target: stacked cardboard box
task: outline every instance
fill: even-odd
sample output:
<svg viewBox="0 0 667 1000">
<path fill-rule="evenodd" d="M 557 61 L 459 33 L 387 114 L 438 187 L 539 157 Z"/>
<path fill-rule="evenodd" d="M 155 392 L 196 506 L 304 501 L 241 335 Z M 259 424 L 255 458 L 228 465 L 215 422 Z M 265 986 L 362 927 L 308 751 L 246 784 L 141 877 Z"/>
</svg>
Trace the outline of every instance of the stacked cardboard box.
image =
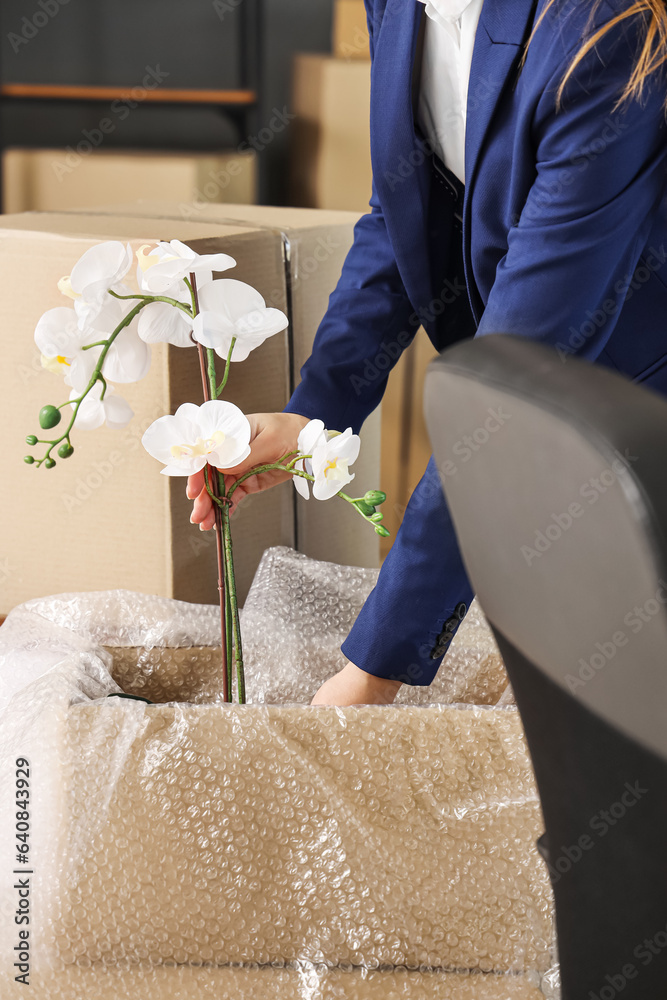
<svg viewBox="0 0 667 1000">
<path fill-rule="evenodd" d="M 298 116 L 293 126 L 291 186 L 291 201 L 296 204 L 319 208 L 367 210 L 370 196 L 372 175 L 370 158 L 369 118 L 370 96 L 370 74 L 369 63 L 359 60 L 346 61 L 329 55 L 301 54 L 296 57 L 294 65 L 293 90 L 294 113 Z"/>
<path fill-rule="evenodd" d="M 151 371 L 141 383 L 121 387 L 136 416 L 124 431 L 101 430 L 77 433 L 74 456 L 49 472 L 24 465 L 25 435 L 36 431 L 39 406 L 67 398 L 63 381 L 42 369 L 33 338 L 34 325 L 45 310 L 66 304 L 55 285 L 86 249 L 107 238 L 128 241 L 135 248 L 154 239 L 181 239 L 201 253 L 225 251 L 238 261 L 233 275 L 256 286 L 270 305 L 283 309 L 292 318 L 289 330 L 272 338 L 232 371 L 227 397 L 247 412 L 280 411 L 287 402 L 350 245 L 356 215 L 258 207 L 151 205 L 139 203 L 122 212 L 25 214 L 0 218 L 0 267 L 6 287 L 13 289 L 0 308 L 3 361 L 0 377 L 1 414 L 7 433 L 5 462 L 13 488 L 4 490 L 0 502 L 0 613 L 31 597 L 57 592 L 124 588 L 205 603 L 217 601 L 215 544 L 211 533 L 202 533 L 190 522 L 184 480 L 161 476 L 158 467 L 139 444 L 144 429 L 159 416 L 174 411 L 182 402 L 202 399 L 197 352 L 156 344 Z M 357 565 L 378 565 L 377 537 L 346 503 L 302 501 L 289 482 L 245 501 L 234 520 L 239 586 L 242 601 L 265 548 L 284 543 L 316 557 Z M 356 481 L 363 492 L 379 483 L 379 416 L 375 416 L 365 425 Z"/>
<path fill-rule="evenodd" d="M 167 200 L 181 202 L 200 202 L 252 204 L 256 199 L 257 158 L 254 151 L 208 154 L 126 151 L 96 149 L 87 141 L 75 148 L 59 149 L 9 149 L 3 153 L 3 206 L 7 213 L 30 211 L 65 211 L 90 208 L 138 199 Z"/>
<path fill-rule="evenodd" d="M 337 58 L 369 60 L 369 41 L 365 6 L 363 0 L 335 0 L 334 9 L 333 36 L 333 48 L 334 54 Z"/>
</svg>

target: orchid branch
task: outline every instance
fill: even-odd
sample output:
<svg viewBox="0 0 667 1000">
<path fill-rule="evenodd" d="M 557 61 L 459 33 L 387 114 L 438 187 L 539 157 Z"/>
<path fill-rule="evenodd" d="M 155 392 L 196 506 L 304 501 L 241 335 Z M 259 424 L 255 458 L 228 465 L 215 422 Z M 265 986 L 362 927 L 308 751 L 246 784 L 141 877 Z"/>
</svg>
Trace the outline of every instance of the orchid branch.
<svg viewBox="0 0 667 1000">
<path fill-rule="evenodd" d="M 101 372 L 104 362 L 113 343 L 123 329 L 127 327 L 144 307 L 154 300 L 149 297 L 141 297 L 145 301 L 140 301 L 121 321 L 106 341 L 100 342 L 103 347 L 88 384 L 81 396 L 74 400 L 69 400 L 57 407 L 45 407 L 54 411 L 58 411 L 63 407 L 69 405 L 74 406 L 71 418 L 63 434 L 55 439 L 40 442 L 50 445 L 42 459 L 35 460 L 32 456 L 27 456 L 25 460 L 28 464 L 35 464 L 37 468 L 44 464 L 48 468 L 53 468 L 57 462 L 51 456 L 53 449 L 65 441 L 68 449 L 65 453 L 59 453 L 62 458 L 70 457 L 73 451 L 70 439 L 70 435 L 73 428 L 82 402 L 100 380 L 103 384 L 101 399 L 106 394 L 107 382 Z M 26 442 L 32 445 L 39 443 L 37 438 L 33 435 L 29 435 Z M 56 426 L 60 419 L 59 415 L 51 426 Z M 86 347 L 100 346 L 91 344 Z"/>
</svg>

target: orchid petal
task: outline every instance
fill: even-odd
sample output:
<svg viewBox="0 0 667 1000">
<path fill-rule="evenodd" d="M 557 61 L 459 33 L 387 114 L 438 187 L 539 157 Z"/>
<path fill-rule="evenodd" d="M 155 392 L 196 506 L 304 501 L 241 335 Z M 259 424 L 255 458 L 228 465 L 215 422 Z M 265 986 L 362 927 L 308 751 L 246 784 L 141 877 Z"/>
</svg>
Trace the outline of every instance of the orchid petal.
<svg viewBox="0 0 667 1000">
<path fill-rule="evenodd" d="M 138 333 L 140 338 L 148 344 L 162 342 L 166 342 L 178 347 L 190 347 L 194 345 L 191 336 L 193 321 L 189 318 L 179 309 L 163 302 L 154 302 L 145 307 L 138 316 Z"/>
</svg>

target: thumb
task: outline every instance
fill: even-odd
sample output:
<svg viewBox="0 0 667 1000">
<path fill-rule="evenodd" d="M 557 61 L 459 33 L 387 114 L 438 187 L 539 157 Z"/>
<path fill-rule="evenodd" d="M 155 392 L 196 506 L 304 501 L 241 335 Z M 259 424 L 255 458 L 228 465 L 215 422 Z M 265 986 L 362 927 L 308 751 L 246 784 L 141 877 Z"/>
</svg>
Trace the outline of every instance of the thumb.
<svg viewBox="0 0 667 1000">
<path fill-rule="evenodd" d="M 278 424 L 273 414 L 253 414 L 247 417 L 251 426 L 250 451 L 249 456 L 236 466 L 224 468 L 224 472 L 238 477 L 255 466 L 274 462 L 288 452 L 296 447 L 296 442 L 291 443 L 279 433 Z"/>
</svg>

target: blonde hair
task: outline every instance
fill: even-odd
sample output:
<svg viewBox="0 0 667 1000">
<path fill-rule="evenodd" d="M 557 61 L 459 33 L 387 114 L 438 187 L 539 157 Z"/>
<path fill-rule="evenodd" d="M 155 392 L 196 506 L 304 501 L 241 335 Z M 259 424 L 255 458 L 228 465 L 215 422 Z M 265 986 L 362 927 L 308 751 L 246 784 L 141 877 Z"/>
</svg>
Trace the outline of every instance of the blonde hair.
<svg viewBox="0 0 667 1000">
<path fill-rule="evenodd" d="M 556 108 L 561 106 L 565 86 L 577 67 L 587 55 L 607 33 L 623 22 L 643 14 L 645 25 L 642 42 L 627 82 L 613 110 L 632 100 L 642 101 L 649 78 L 667 62 L 667 6 L 664 0 L 633 0 L 628 7 L 590 35 L 585 33 L 584 40 L 569 66 L 559 86 L 556 96 Z M 549 0 L 536 23 L 528 43 L 529 44 L 545 16 L 558 0 Z M 595 0 L 589 19 L 589 26 L 593 21 L 597 10 L 605 0 Z M 667 111 L 667 94 L 665 104 Z"/>
</svg>

